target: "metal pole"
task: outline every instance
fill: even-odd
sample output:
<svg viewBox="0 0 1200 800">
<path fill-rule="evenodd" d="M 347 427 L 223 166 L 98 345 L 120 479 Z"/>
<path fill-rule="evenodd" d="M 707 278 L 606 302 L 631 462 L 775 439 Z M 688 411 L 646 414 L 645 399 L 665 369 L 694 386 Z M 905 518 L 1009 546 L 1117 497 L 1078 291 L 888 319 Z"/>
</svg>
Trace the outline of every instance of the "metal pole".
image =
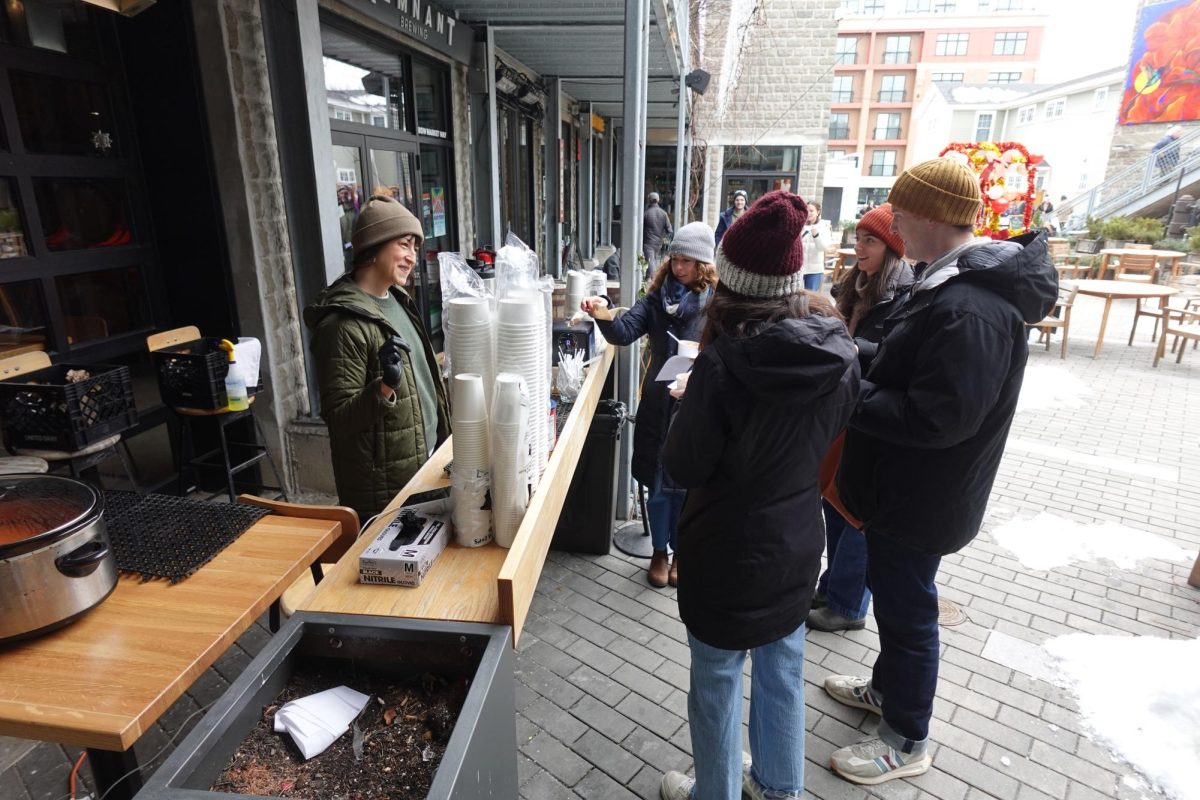
<svg viewBox="0 0 1200 800">
<path fill-rule="evenodd" d="M 491 181 L 488 190 L 490 197 L 491 215 L 490 245 L 498 251 L 504 242 L 501 215 L 500 190 L 499 118 L 498 91 L 496 87 L 496 49 L 493 29 L 489 26 L 486 31 L 486 55 L 488 134 L 488 143 Z"/>
<path fill-rule="evenodd" d="M 562 152 L 562 110 L 561 78 L 547 78 L 547 99 L 543 123 L 545 147 L 544 154 L 545 183 L 547 195 L 544 219 L 545 231 L 545 252 L 542 259 L 544 274 L 558 276 L 561 270 L 561 213 L 560 201 L 563 164 L 560 160 L 560 153 L 564 159 L 567 155 Z"/>
<path fill-rule="evenodd" d="M 686 100 L 688 90 L 685 84 L 685 75 L 681 73 L 679 83 L 679 92 L 677 108 L 676 165 L 676 176 L 674 198 L 674 227 L 676 231 L 685 223 L 684 210 L 684 201 L 686 190 L 686 182 L 684 172 L 684 167 Z"/>
<path fill-rule="evenodd" d="M 592 125 L 592 106 L 589 102 L 579 114 L 582 121 L 579 193 L 580 217 L 576 243 L 580 257 L 588 259 L 593 258 L 595 233 L 593 199 L 593 189 L 595 181 L 593 156 L 596 139 Z"/>
<path fill-rule="evenodd" d="M 599 244 L 613 245 L 611 228 L 613 205 L 613 170 L 614 132 L 612 121 L 608 120 L 601 141 L 600 187 L 597 211 L 600 223 Z"/>
<path fill-rule="evenodd" d="M 641 251 L 643 194 L 640 170 L 643 162 L 644 98 L 646 83 L 646 57 L 648 33 L 648 0 L 625 0 L 624 82 L 623 92 L 622 200 L 620 306 L 631 307 L 635 302 L 638 276 L 637 259 Z M 622 348 L 618 356 L 617 375 L 619 398 L 631 412 L 637 413 L 635 390 L 638 384 L 639 349 L 636 343 L 630 347 Z M 617 487 L 618 509 L 618 519 L 629 519 L 631 475 L 632 436 L 626 435 L 621 437 Z"/>
</svg>

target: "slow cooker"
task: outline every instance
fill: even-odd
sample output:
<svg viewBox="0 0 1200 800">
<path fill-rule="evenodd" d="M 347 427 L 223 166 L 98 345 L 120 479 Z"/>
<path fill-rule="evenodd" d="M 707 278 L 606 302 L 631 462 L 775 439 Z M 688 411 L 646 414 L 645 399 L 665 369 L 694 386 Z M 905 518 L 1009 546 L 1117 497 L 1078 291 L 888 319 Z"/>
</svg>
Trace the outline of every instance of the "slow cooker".
<svg viewBox="0 0 1200 800">
<path fill-rule="evenodd" d="M 103 520 L 103 498 L 99 492 L 88 484 L 71 478 L 43 475 L 0 476 L 0 644 L 46 633 L 73 621 L 106 599 L 117 584 L 118 572 Z"/>
</svg>

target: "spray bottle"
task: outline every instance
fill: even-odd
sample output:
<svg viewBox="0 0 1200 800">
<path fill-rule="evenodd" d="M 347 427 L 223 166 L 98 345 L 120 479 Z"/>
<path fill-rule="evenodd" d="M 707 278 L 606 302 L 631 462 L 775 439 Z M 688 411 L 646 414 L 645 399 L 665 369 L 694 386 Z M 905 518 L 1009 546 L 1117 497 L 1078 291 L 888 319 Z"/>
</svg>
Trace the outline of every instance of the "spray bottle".
<svg viewBox="0 0 1200 800">
<path fill-rule="evenodd" d="M 227 407 L 229 411 L 243 411 L 249 408 L 248 394 L 245 382 L 239 370 L 235 369 L 235 345 L 229 340 L 223 339 L 220 344 L 221 349 L 225 350 L 228 355 L 229 368 L 225 380 L 225 387 L 227 395 Z"/>
</svg>

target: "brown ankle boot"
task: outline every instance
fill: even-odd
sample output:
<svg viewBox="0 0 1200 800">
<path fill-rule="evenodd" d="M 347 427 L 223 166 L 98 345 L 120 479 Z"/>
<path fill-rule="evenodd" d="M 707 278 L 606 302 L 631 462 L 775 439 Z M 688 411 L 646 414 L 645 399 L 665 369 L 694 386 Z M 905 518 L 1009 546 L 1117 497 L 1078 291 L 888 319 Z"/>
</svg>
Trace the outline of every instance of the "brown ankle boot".
<svg viewBox="0 0 1200 800">
<path fill-rule="evenodd" d="M 665 588 L 668 584 L 668 573 L 669 559 L 666 550 L 654 550 L 649 568 L 647 574 L 648 583 L 655 588 Z"/>
<path fill-rule="evenodd" d="M 678 583 L 678 556 L 676 552 L 672 556 L 668 577 L 669 586 L 676 587 Z"/>
</svg>

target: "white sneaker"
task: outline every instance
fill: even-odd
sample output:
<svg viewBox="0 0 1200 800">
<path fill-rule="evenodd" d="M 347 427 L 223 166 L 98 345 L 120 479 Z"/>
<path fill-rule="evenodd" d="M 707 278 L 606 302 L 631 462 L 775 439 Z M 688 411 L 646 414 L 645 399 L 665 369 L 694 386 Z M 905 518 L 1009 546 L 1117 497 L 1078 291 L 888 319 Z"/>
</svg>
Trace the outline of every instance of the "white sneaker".
<svg viewBox="0 0 1200 800">
<path fill-rule="evenodd" d="M 869 678 L 844 675 L 835 675 L 825 678 L 823 685 L 826 692 L 834 699 L 848 706 L 864 709 L 876 714 L 882 714 L 880 697 L 871 690 Z"/>
<path fill-rule="evenodd" d="M 668 771 L 663 777 L 660 786 L 660 800 L 690 800 L 695 783 L 694 779 L 676 771 Z"/>
<path fill-rule="evenodd" d="M 917 776 L 925 773 L 933 762 L 928 750 L 906 754 L 896 751 L 881 739 L 876 737 L 864 740 L 856 744 L 839 749 L 831 755 L 830 766 L 839 775 L 852 783 L 870 785 L 878 784 L 892 779 Z"/>
</svg>

